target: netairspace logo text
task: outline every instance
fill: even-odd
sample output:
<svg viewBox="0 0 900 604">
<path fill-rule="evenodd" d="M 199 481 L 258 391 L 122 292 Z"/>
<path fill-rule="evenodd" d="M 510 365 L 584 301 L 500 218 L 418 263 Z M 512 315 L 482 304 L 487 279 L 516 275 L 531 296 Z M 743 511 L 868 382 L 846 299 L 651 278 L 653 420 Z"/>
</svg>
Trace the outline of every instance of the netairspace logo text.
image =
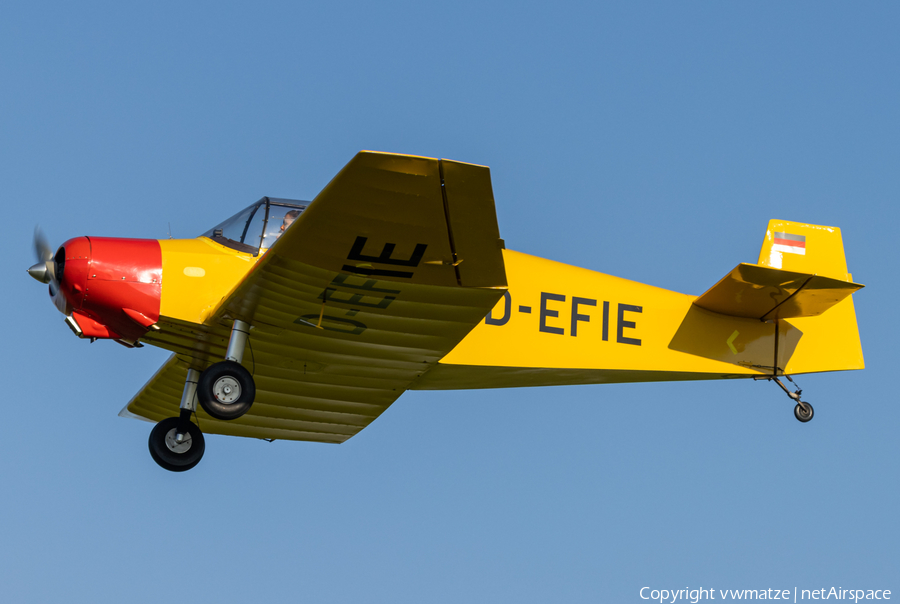
<svg viewBox="0 0 900 604">
<path fill-rule="evenodd" d="M 770 589 L 717 590 L 712 588 L 682 589 L 674 590 L 643 587 L 640 591 L 640 599 L 664 603 L 675 604 L 680 601 L 696 604 L 702 600 L 780 600 L 796 602 L 806 600 L 840 600 L 857 602 L 867 600 L 891 600 L 891 590 L 880 590 L 846 589 L 837 587 L 814 589 Z"/>
</svg>

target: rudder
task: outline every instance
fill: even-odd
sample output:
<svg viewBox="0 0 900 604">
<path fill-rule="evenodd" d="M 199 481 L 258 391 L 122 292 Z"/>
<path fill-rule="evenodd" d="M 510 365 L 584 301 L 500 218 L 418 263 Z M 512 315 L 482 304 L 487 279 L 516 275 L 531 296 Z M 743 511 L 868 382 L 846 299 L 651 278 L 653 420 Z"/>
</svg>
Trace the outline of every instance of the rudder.
<svg viewBox="0 0 900 604">
<path fill-rule="evenodd" d="M 802 273 L 808 273 L 845 281 L 853 281 L 848 273 L 840 228 L 773 219 L 769 223 L 758 261 L 758 265 Z"/>
</svg>

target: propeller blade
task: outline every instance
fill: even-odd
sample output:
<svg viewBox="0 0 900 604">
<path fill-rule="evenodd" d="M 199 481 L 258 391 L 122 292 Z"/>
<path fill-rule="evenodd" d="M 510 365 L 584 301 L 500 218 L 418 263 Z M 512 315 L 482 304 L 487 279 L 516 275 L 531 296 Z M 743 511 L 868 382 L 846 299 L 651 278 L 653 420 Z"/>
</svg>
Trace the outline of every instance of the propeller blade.
<svg viewBox="0 0 900 604">
<path fill-rule="evenodd" d="M 60 290 L 60 279 L 63 275 L 57 275 L 57 265 L 54 259 L 54 252 L 40 227 L 36 225 L 33 240 L 34 252 L 39 262 L 28 269 L 28 274 L 40 282 L 49 284 L 50 294 L 55 307 L 61 312 L 68 316 L 71 312 L 68 301 Z"/>
<path fill-rule="evenodd" d="M 53 252 L 48 242 L 46 237 L 40 227 L 36 226 L 35 228 L 33 241 L 35 254 L 38 262 L 41 263 L 45 263 L 53 258 Z"/>
</svg>

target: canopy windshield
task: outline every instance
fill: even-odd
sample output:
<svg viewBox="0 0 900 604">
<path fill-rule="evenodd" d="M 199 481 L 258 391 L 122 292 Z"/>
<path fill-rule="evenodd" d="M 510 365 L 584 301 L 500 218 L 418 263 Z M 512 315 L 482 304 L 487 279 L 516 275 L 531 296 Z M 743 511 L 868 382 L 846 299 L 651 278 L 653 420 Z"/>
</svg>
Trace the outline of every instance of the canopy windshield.
<svg viewBox="0 0 900 604">
<path fill-rule="evenodd" d="M 277 239 L 307 207 L 308 202 L 275 198 L 265 197 L 206 232 L 202 235 L 230 248 L 257 255 L 269 248 Z"/>
</svg>

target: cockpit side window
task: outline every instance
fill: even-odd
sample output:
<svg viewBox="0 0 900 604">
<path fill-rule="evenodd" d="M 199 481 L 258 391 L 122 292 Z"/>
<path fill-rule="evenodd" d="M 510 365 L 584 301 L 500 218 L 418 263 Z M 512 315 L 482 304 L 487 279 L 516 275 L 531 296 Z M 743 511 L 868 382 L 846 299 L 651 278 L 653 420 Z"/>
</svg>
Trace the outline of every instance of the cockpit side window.
<svg viewBox="0 0 900 604">
<path fill-rule="evenodd" d="M 262 204 L 258 202 L 250 206 L 203 234 L 217 242 L 242 252 L 255 254 L 259 247 L 245 242 L 249 224 Z"/>
<path fill-rule="evenodd" d="M 269 209 L 269 216 L 263 241 L 262 247 L 267 249 L 273 245 L 276 241 L 306 208 L 306 206 L 292 205 L 289 206 L 278 203 L 271 203 Z"/>
<path fill-rule="evenodd" d="M 256 255 L 269 248 L 293 221 L 306 207 L 305 202 L 299 202 L 265 197 L 202 235 L 216 242 L 236 250 Z"/>
<path fill-rule="evenodd" d="M 255 250 L 254 253 L 258 252 L 262 241 L 262 237 L 267 218 L 268 208 L 268 204 L 260 204 L 256 212 L 247 223 L 247 230 L 242 243 L 252 246 Z"/>
</svg>

